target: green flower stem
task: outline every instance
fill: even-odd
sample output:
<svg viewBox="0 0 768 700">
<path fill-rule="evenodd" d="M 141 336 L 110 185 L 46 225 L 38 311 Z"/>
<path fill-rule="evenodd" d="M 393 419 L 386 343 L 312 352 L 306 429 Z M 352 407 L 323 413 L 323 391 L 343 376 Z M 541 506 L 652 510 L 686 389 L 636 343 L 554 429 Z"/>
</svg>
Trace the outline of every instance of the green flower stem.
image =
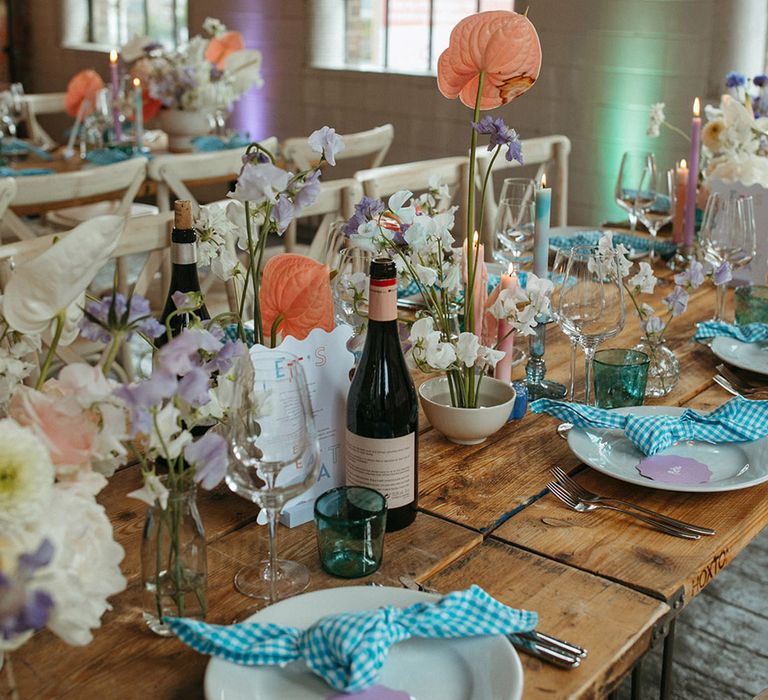
<svg viewBox="0 0 768 700">
<path fill-rule="evenodd" d="M 485 195 L 488 183 L 492 174 L 493 166 L 501 150 L 501 145 L 496 147 L 496 148 L 491 159 L 489 166 L 482 183 L 480 202 L 481 202 L 479 219 L 478 230 L 482 232 L 485 210 Z"/>
<path fill-rule="evenodd" d="M 53 338 L 50 345 L 36 384 L 35 389 L 40 390 L 45 382 L 51 367 L 58 346 L 61 338 L 65 322 L 65 311 L 61 310 L 56 317 L 56 325 Z"/>
<path fill-rule="evenodd" d="M 119 350 L 122 345 L 125 334 L 125 331 L 115 331 L 112 341 L 106 354 L 103 358 L 102 371 L 104 376 L 107 377 L 110 371 Z"/>
<path fill-rule="evenodd" d="M 244 203 L 245 210 L 246 226 L 249 257 L 251 261 L 250 269 L 254 298 L 254 335 L 256 343 L 263 344 L 263 334 L 261 314 L 259 298 L 259 288 L 258 279 L 261 260 L 263 249 L 262 240 L 267 238 L 267 234 L 264 230 L 260 231 L 259 242 L 258 240 L 259 253 L 257 261 L 254 266 L 253 262 L 256 251 L 254 244 L 249 201 Z M 265 216 L 265 226 L 268 219 L 268 212 Z"/>
<path fill-rule="evenodd" d="M 284 314 L 279 313 L 272 324 L 270 336 L 270 343 L 271 347 L 275 347 L 276 343 L 277 333 L 279 324 L 284 320 Z"/>
<path fill-rule="evenodd" d="M 662 122 L 662 124 L 671 130 L 682 136 L 686 141 L 690 142 L 690 135 L 686 133 L 682 130 L 666 121 Z"/>
</svg>

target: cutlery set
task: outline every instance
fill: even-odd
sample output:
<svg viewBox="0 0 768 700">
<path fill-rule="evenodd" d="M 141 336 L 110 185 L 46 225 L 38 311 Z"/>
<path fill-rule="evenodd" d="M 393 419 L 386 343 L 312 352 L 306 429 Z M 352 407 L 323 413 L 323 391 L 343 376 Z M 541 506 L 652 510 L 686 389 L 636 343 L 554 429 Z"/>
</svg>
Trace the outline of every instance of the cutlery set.
<svg viewBox="0 0 768 700">
<path fill-rule="evenodd" d="M 731 394 L 754 400 L 768 400 L 768 383 L 759 383 L 743 377 L 725 365 L 720 363 L 716 368 L 718 374 L 713 377 L 714 381 Z"/>
</svg>

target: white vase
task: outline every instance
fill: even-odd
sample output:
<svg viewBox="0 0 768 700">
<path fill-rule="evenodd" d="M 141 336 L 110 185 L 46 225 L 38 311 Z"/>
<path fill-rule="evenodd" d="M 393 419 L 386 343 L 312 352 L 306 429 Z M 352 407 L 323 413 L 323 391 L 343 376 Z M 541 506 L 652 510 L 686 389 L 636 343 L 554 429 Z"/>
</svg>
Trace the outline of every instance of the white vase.
<svg viewBox="0 0 768 700">
<path fill-rule="evenodd" d="M 210 133 L 212 127 L 207 112 L 201 111 L 190 111 L 174 109 L 162 109 L 158 114 L 159 126 L 168 136 L 169 148 L 170 152 L 190 152 L 194 150 L 193 139 Z"/>
<path fill-rule="evenodd" d="M 484 377 L 480 385 L 478 407 L 474 408 L 458 408 L 451 405 L 449 385 L 447 377 L 437 377 L 425 381 L 419 388 L 419 395 L 425 415 L 432 425 L 436 429 L 452 442 L 466 445 L 479 444 L 496 432 L 508 421 L 515 401 L 515 391 L 509 384 L 493 378 Z"/>
</svg>

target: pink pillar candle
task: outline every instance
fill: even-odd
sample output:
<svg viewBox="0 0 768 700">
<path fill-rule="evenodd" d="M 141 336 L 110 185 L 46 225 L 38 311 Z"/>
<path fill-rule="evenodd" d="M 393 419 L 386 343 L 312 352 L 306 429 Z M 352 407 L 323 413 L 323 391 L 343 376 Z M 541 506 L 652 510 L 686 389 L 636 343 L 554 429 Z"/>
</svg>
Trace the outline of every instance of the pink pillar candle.
<svg viewBox="0 0 768 700">
<path fill-rule="evenodd" d="M 488 274 L 486 265 L 484 261 L 484 245 L 478 243 L 479 236 L 476 231 L 473 236 L 472 257 L 472 265 L 475 269 L 475 274 L 472 289 L 473 331 L 478 337 L 482 339 L 483 322 L 487 297 L 487 290 Z M 466 239 L 463 245 L 464 251 L 464 272 L 465 294 L 470 277 L 469 262 Z"/>
<path fill-rule="evenodd" d="M 494 373 L 494 377 L 509 384 L 511 380 L 512 359 L 514 344 L 514 335 L 511 324 L 502 319 L 499 321 L 498 340 L 498 349 L 505 353 L 503 358 L 498 361 Z M 501 289 L 513 292 L 518 285 L 518 279 L 511 264 L 508 274 L 502 274 L 501 279 Z"/>
<path fill-rule="evenodd" d="M 701 132 L 700 104 L 698 96 L 694 101 L 693 108 L 693 117 L 692 121 L 688 184 L 686 196 L 683 243 L 686 248 L 692 247 L 694 240 L 695 221 L 699 167 L 700 136 Z"/>
</svg>

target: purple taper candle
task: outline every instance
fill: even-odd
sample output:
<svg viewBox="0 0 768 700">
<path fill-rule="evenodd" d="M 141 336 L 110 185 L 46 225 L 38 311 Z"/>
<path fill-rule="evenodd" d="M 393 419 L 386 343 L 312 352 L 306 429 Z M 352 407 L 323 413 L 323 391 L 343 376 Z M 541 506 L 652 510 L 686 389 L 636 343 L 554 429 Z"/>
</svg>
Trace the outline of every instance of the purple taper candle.
<svg viewBox="0 0 768 700">
<path fill-rule="evenodd" d="M 699 168 L 699 160 L 701 125 L 700 110 L 700 102 L 697 96 L 693 104 L 693 117 L 692 121 L 689 166 L 688 185 L 685 211 L 683 245 L 689 249 L 693 246 L 694 237 L 697 191 Z"/>
</svg>

